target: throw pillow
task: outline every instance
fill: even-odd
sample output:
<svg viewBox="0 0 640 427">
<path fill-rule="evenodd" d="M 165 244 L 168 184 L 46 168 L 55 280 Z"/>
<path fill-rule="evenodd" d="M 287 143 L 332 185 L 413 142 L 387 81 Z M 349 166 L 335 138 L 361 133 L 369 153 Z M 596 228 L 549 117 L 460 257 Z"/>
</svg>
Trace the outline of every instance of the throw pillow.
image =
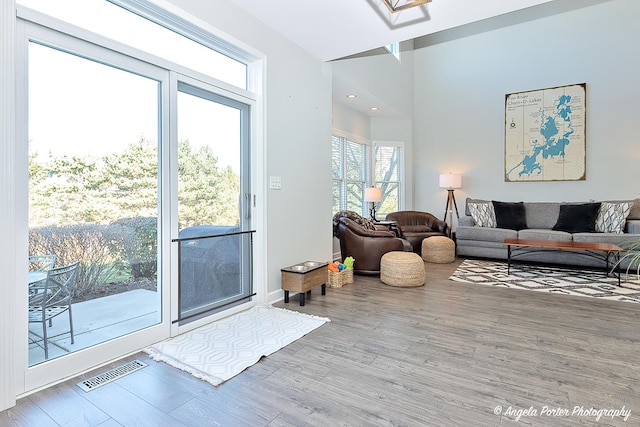
<svg viewBox="0 0 640 427">
<path fill-rule="evenodd" d="M 560 206 L 559 216 L 557 221 L 553 228 L 553 230 L 563 231 L 571 233 L 586 232 L 595 232 L 595 223 L 601 203 L 585 203 L 583 204 L 564 204 Z"/>
<path fill-rule="evenodd" d="M 361 215 L 353 211 L 347 210 L 343 210 L 345 211 L 340 211 L 334 215 L 334 222 L 341 217 L 345 217 L 350 219 L 360 225 L 364 228 L 368 230 L 376 230 L 376 227 L 370 219 L 362 217 Z"/>
<path fill-rule="evenodd" d="M 496 219 L 497 227 L 506 229 L 519 230 L 527 228 L 524 203 L 522 202 L 513 203 L 509 202 L 505 202 L 493 201 L 492 203 L 494 207 Z"/>
<path fill-rule="evenodd" d="M 471 202 L 467 204 L 471 215 L 474 221 L 476 226 L 481 227 L 496 227 L 495 212 L 494 214 L 493 204 L 487 202 L 481 203 Z"/>
<path fill-rule="evenodd" d="M 595 223 L 595 232 L 623 234 L 626 221 L 634 202 L 622 202 L 618 203 L 602 202 Z"/>
</svg>

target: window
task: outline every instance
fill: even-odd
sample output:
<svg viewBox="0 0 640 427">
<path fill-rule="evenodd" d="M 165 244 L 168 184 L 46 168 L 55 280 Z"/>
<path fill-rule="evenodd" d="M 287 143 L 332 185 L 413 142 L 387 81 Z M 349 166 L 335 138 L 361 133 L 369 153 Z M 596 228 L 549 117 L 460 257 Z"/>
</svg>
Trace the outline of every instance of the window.
<svg viewBox="0 0 640 427">
<path fill-rule="evenodd" d="M 397 211 L 404 207 L 404 191 L 403 187 L 404 179 L 404 150 L 401 143 L 394 144 L 390 143 L 374 143 L 374 186 L 382 189 L 382 201 L 378 209 L 378 213 L 385 214 Z"/>
<path fill-rule="evenodd" d="M 333 209 L 334 213 L 340 210 L 350 210 L 365 214 L 365 209 L 363 200 L 364 196 L 364 188 L 369 182 L 371 158 L 370 147 L 367 145 L 352 141 L 340 136 L 333 136 L 333 151 L 332 155 L 333 173 Z"/>
<path fill-rule="evenodd" d="M 214 49 L 221 47 L 228 48 L 229 44 L 217 39 L 214 35 L 202 31 L 174 16 L 161 12 L 157 6 L 143 0 L 17 0 L 16 3 L 33 9 L 127 45 L 203 74 L 243 89 L 247 89 L 247 65 Z"/>
<path fill-rule="evenodd" d="M 381 188 L 383 198 L 377 209 L 380 214 L 385 214 L 404 208 L 404 149 L 402 143 L 377 143 L 372 146 L 366 143 L 357 142 L 341 136 L 334 135 L 332 140 L 333 200 L 333 213 L 343 210 L 351 210 L 367 216 L 369 207 L 364 201 L 364 188 L 374 186 Z"/>
<path fill-rule="evenodd" d="M 399 42 L 395 42 L 385 46 L 386 49 L 399 61 L 400 61 L 400 44 Z"/>
</svg>

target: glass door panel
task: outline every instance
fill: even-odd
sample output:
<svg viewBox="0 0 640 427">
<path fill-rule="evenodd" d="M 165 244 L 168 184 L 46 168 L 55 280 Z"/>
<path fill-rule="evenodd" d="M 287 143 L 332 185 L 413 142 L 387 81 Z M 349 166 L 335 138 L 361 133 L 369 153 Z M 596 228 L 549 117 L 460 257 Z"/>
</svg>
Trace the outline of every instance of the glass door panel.
<svg viewBox="0 0 640 427">
<path fill-rule="evenodd" d="M 159 182 L 158 177 L 159 82 L 148 78 L 39 44 L 30 41 L 28 48 L 29 186 L 29 256 L 52 255 L 55 261 L 42 269 L 30 262 L 29 306 L 29 366 L 108 341 L 161 322 L 161 302 L 159 274 L 158 231 Z M 70 283 L 70 315 L 66 312 L 49 321 L 42 318 L 41 308 L 52 291 L 53 280 L 44 290 L 48 272 L 77 262 L 79 266 Z"/>
<path fill-rule="evenodd" d="M 179 304 L 180 320 L 185 321 L 215 312 L 237 303 L 245 302 L 251 294 L 251 276 L 249 219 L 248 160 L 248 105 L 190 85 L 179 83 L 177 101 L 178 127 L 178 235 L 180 242 Z"/>
</svg>

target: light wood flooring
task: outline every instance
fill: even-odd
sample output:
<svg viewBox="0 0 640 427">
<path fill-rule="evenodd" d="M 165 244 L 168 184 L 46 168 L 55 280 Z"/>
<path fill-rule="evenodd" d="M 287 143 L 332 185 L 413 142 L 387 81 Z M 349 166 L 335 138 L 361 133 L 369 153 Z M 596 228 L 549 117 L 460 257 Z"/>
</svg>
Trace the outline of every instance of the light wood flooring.
<svg viewBox="0 0 640 427">
<path fill-rule="evenodd" d="M 450 265 L 426 264 L 427 286 L 416 288 L 395 288 L 383 285 L 376 277 L 361 277 L 340 289 L 328 289 L 325 297 L 316 288 L 304 307 L 299 307 L 297 297 L 275 305 L 331 318 L 331 322 L 263 360 L 217 388 L 139 353 L 124 360 L 141 359 L 150 366 L 86 394 L 74 384 L 122 363 L 108 366 L 19 400 L 16 407 L 0 413 L 0 426 L 199 426 L 483 426 L 508 425 L 557 426 L 595 425 L 640 426 L 640 304 L 609 301 L 458 283 L 447 280 L 459 262 Z M 576 407 L 631 411 L 627 420 L 586 412 L 571 415 Z"/>
</svg>

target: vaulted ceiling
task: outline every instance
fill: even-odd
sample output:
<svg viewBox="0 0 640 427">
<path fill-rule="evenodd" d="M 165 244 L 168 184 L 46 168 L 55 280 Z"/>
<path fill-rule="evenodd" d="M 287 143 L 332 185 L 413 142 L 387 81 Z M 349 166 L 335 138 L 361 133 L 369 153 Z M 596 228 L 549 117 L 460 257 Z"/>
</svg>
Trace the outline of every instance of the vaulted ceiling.
<svg viewBox="0 0 640 427">
<path fill-rule="evenodd" d="M 496 16 L 550 2 L 555 0 L 437 0 L 392 14 L 380 0 L 281 0 L 277 1 L 253 0 L 230 0 L 323 61 L 327 61 L 352 55 L 397 42 L 412 39 Z"/>
<path fill-rule="evenodd" d="M 411 118 L 413 113 L 395 97 L 385 95 L 380 84 L 368 85 L 362 78 L 345 72 L 345 61 L 335 61 L 346 58 L 377 56 L 383 51 L 379 48 L 395 42 L 415 41 L 419 45 L 430 44 L 541 18 L 612 0 L 433 0 L 429 3 L 391 14 L 381 0 L 280 0 L 276 1 L 254 0 L 229 0 L 321 60 L 333 62 L 333 99 L 346 104 L 351 108 L 371 117 Z M 357 100 L 346 100 L 346 94 L 356 92 L 358 96 Z M 379 111 L 371 111 L 370 106 L 380 106 Z"/>
</svg>

